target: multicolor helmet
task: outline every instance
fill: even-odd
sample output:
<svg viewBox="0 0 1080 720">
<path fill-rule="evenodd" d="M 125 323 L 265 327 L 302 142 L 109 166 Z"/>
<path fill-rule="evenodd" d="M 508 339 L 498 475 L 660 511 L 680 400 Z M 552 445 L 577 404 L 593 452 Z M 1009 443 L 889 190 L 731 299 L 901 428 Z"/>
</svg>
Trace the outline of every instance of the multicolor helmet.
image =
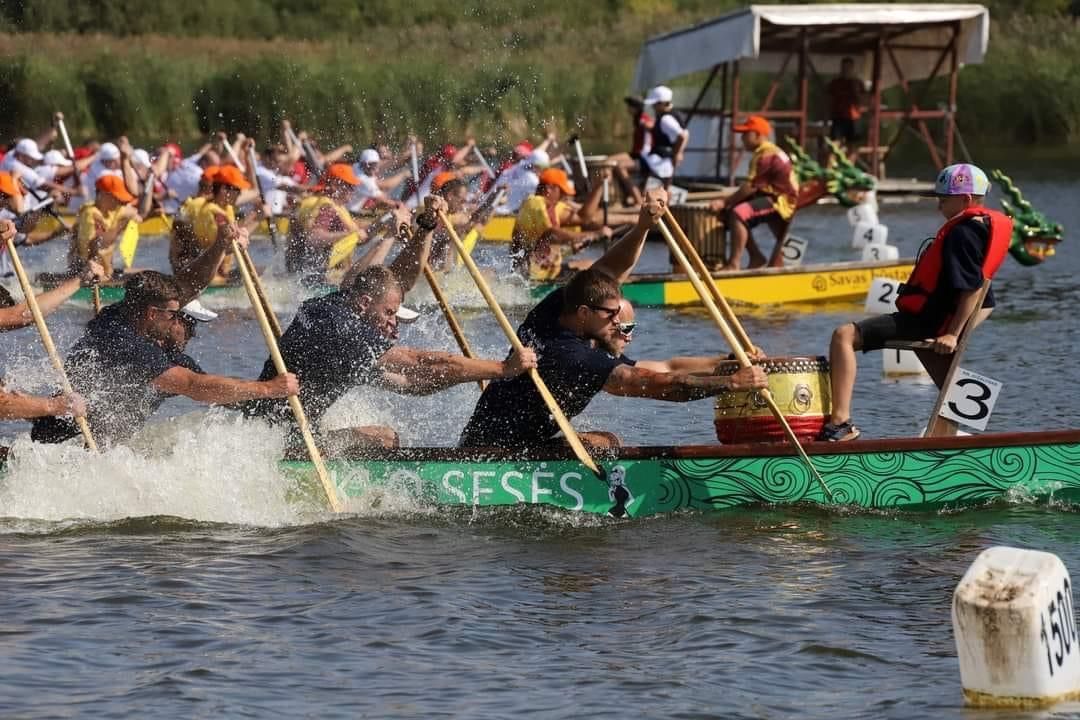
<svg viewBox="0 0 1080 720">
<path fill-rule="evenodd" d="M 967 163 L 960 163 L 945 167 L 938 175 L 934 189 L 929 195 L 938 197 L 943 196 L 966 195 L 984 196 L 989 192 L 990 184 L 987 175 L 975 165 Z"/>
</svg>

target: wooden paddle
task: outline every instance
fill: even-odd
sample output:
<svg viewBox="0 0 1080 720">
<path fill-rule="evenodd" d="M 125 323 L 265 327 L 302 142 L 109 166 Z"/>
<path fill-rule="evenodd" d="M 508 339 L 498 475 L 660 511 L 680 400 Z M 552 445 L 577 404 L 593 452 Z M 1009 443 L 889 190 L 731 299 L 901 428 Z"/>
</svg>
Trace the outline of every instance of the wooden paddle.
<svg viewBox="0 0 1080 720">
<path fill-rule="evenodd" d="M 261 185 L 258 180 L 257 169 L 257 159 L 254 147 L 249 147 L 248 159 L 255 179 L 255 185 L 258 191 L 261 206 L 268 210 L 266 218 L 270 237 L 272 245 L 275 249 L 278 247 L 278 241 L 275 221 L 266 200 L 264 192 Z"/>
<path fill-rule="evenodd" d="M 514 350 L 520 353 L 524 351 L 524 347 L 480 271 L 458 236 L 451 221 L 441 210 L 438 215 L 458 253 Z M 543 380 L 536 368 L 528 370 L 529 376 L 548 408 L 579 462 L 590 470 L 603 482 L 607 484 L 606 474 L 588 453 L 577 434 Z M 609 512 L 616 517 L 622 517 L 626 512 L 625 505 L 629 498 L 627 490 L 620 485 L 614 489 L 616 504 Z"/>
<path fill-rule="evenodd" d="M 447 321 L 462 353 L 465 357 L 474 358 L 475 356 L 463 331 L 439 284 L 437 279 L 428 262 L 424 260 L 422 270 L 431 290 Z M 477 381 L 481 391 L 486 387 L 484 381 Z"/>
<path fill-rule="evenodd" d="M 665 218 L 680 246 L 699 276 L 703 279 L 712 299 L 737 337 L 746 353 L 754 352 L 755 348 L 737 317 L 717 287 L 710 272 L 697 251 L 675 218 L 669 207 L 665 207 Z"/>
<path fill-rule="evenodd" d="M 275 340 L 279 340 L 283 331 L 279 321 L 274 313 L 264 286 L 247 249 L 240 247 L 241 255 L 237 256 L 238 264 L 245 266 L 250 276 L 258 298 L 270 324 Z"/>
<path fill-rule="evenodd" d="M 8 239 L 7 248 L 27 305 L 30 310 L 36 326 L 50 360 L 60 377 L 62 391 L 67 395 L 73 395 L 74 391 L 71 385 L 62 362 L 58 354 L 26 273 L 16 250 L 14 239 Z M 85 417 L 76 417 L 75 420 L 84 438 L 86 447 L 93 451 L 98 453 L 98 448 Z"/>
<path fill-rule="evenodd" d="M 331 510 L 340 513 L 343 509 L 320 452 L 316 445 L 307 419 L 298 395 L 290 394 L 288 401 L 300 430 L 310 457 L 327 497 Z M 258 319 L 265 341 L 278 374 L 284 374 L 288 371 L 279 349 L 277 339 L 268 317 L 272 313 L 259 297 L 253 278 L 246 261 L 241 260 L 238 265 L 250 301 Z M 246 254 L 237 241 L 233 240 L 233 253 L 239 258 L 243 258 Z"/>
<path fill-rule="evenodd" d="M 720 312 L 709 291 L 688 260 L 662 218 L 656 225 L 667 242 L 671 252 L 688 277 L 708 311 L 735 355 L 740 367 L 750 367 L 751 363 L 741 344 Z M 767 387 L 756 392 L 765 399 L 777 421 L 782 427 L 786 436 L 810 469 L 811 473 L 821 486 L 827 498 L 832 499 L 833 495 L 824 480 L 811 461 Z"/>
</svg>

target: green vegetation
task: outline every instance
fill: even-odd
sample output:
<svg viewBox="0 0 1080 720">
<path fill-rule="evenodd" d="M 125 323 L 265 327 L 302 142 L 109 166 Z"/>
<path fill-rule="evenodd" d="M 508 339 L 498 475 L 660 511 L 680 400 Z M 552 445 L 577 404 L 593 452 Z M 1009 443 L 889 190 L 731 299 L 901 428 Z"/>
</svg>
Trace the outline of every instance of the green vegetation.
<svg viewBox="0 0 1080 720">
<path fill-rule="evenodd" d="M 185 3 L 160 3 L 147 0 L 0 0 L 0 142 L 45 127 L 53 110 L 62 108 L 76 137 L 127 134 L 148 142 L 167 137 L 190 143 L 214 129 L 225 128 L 267 136 L 283 116 L 329 143 L 399 139 L 410 131 L 432 139 L 459 138 L 465 133 L 507 144 L 526 134 L 538 136 L 547 125 L 579 132 L 597 147 L 618 147 L 631 131 L 622 104 L 641 42 L 650 35 L 686 25 L 744 4 L 727 0 L 579 0 L 558 4 L 521 0 L 412 0 L 190 0 Z M 960 75 L 960 128 L 969 144 L 1061 143 L 1080 138 L 1080 29 L 1069 13 L 1080 0 L 1000 0 L 990 3 L 994 23 L 987 65 L 965 68 Z M 744 105 L 764 93 L 765 81 L 748 82 Z M 929 107 L 944 99 L 944 82 L 931 89 Z"/>
</svg>

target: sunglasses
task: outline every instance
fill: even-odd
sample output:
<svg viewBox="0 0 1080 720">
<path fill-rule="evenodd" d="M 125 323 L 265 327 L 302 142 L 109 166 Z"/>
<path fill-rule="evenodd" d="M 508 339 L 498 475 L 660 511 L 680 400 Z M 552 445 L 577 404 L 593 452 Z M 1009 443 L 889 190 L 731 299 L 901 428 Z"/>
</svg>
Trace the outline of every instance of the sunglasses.
<svg viewBox="0 0 1080 720">
<path fill-rule="evenodd" d="M 618 323 L 618 332 L 626 338 L 630 338 L 636 327 L 637 323 L 635 322 L 626 322 L 622 323 Z"/>
<path fill-rule="evenodd" d="M 177 309 L 176 310 L 154 306 L 151 306 L 152 309 L 159 312 L 164 313 L 168 315 L 171 321 L 175 321 L 184 317 L 181 310 Z"/>
<path fill-rule="evenodd" d="M 596 312 L 604 315 L 610 320 L 614 319 L 618 314 L 620 310 L 620 307 L 611 308 L 603 306 L 593 305 L 585 305 L 590 309 Z"/>
</svg>

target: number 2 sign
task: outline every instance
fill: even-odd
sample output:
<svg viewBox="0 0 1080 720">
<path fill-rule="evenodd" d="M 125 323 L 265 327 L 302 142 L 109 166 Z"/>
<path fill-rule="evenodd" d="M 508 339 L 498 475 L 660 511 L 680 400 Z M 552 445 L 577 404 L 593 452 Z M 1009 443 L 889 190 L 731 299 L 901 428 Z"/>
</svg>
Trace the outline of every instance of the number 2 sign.
<svg viewBox="0 0 1080 720">
<path fill-rule="evenodd" d="M 1001 382 L 958 367 L 939 414 L 946 418 L 981 431 L 985 430 L 1002 387 Z"/>
</svg>

